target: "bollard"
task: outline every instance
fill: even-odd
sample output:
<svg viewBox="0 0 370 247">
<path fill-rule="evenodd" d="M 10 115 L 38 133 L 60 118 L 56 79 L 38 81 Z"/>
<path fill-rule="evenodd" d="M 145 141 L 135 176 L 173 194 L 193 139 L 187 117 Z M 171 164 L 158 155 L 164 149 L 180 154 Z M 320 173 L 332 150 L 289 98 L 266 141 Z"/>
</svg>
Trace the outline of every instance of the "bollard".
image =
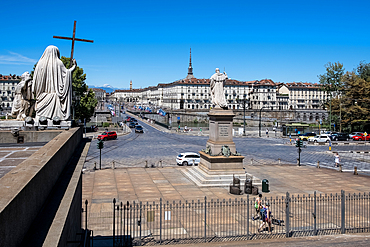
<svg viewBox="0 0 370 247">
<path fill-rule="evenodd" d="M 94 162 L 94 170 L 97 170 L 96 166 L 96 162 Z"/>
<path fill-rule="evenodd" d="M 145 168 L 148 168 L 148 161 L 146 159 L 145 164 Z"/>
<path fill-rule="evenodd" d="M 320 161 L 317 161 L 317 168 L 320 168 Z"/>
<path fill-rule="evenodd" d="M 357 166 L 355 166 L 354 169 L 354 175 L 358 175 L 357 168 Z"/>
<path fill-rule="evenodd" d="M 112 164 L 112 169 L 115 169 L 115 161 L 113 161 Z"/>
<path fill-rule="evenodd" d="M 279 160 L 279 166 L 281 163 L 281 159 L 279 157 L 278 162 Z"/>
<path fill-rule="evenodd" d="M 253 165 L 253 157 L 251 160 L 251 165 Z"/>
</svg>

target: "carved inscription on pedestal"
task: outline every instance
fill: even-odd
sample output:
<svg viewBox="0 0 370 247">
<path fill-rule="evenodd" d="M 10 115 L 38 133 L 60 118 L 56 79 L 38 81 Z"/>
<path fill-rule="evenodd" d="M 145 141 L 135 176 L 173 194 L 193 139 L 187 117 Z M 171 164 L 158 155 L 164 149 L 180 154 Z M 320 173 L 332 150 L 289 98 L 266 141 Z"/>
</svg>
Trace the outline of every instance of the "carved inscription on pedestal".
<svg viewBox="0 0 370 247">
<path fill-rule="evenodd" d="M 219 125 L 219 136 L 222 137 L 228 137 L 229 135 L 229 130 L 228 132 L 229 128 L 229 125 Z"/>
</svg>

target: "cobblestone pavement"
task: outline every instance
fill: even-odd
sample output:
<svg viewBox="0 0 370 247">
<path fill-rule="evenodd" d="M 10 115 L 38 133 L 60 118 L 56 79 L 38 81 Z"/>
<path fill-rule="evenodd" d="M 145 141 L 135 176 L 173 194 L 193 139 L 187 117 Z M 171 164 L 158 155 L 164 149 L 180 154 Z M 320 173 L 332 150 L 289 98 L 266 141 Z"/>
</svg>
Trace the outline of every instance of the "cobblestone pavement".
<svg viewBox="0 0 370 247">
<path fill-rule="evenodd" d="M 160 165 L 167 166 L 176 166 L 175 158 L 179 153 L 192 151 L 197 152 L 205 148 L 208 136 L 199 135 L 175 134 L 162 127 L 155 125 L 151 125 L 146 122 L 140 122 L 144 129 L 144 134 L 138 134 L 133 132 L 126 135 L 120 135 L 117 140 L 106 141 L 104 149 L 102 149 L 102 167 L 111 167 L 114 161 L 115 167 L 135 167 L 156 166 Z M 370 144 L 361 142 L 351 142 L 345 146 L 343 142 L 335 142 L 329 149 L 329 145 L 307 145 L 301 152 L 301 164 L 308 166 L 316 166 L 319 161 L 321 167 L 333 169 L 339 169 L 334 166 L 334 152 L 338 152 L 341 158 L 341 163 L 344 171 L 353 171 L 356 165 L 360 173 L 370 173 Z M 273 138 L 237 137 L 234 139 L 238 152 L 245 156 L 244 165 L 255 164 L 297 164 L 298 153 L 293 140 L 290 144 L 289 139 L 271 137 Z M 96 138 L 92 142 L 85 165 L 85 169 L 92 169 L 95 163 L 99 167 L 99 150 L 97 149 Z"/>
</svg>

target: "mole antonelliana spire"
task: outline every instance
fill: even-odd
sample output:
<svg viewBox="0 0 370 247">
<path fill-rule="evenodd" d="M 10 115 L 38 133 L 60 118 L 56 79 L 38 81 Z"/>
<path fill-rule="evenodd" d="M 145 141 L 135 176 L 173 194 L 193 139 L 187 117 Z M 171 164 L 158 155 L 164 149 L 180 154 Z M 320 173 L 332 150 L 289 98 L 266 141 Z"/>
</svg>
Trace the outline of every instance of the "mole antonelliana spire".
<svg viewBox="0 0 370 247">
<path fill-rule="evenodd" d="M 188 74 L 186 78 L 187 79 L 195 78 L 193 75 L 193 71 L 191 59 L 191 47 L 190 50 L 190 57 L 188 70 Z"/>
</svg>

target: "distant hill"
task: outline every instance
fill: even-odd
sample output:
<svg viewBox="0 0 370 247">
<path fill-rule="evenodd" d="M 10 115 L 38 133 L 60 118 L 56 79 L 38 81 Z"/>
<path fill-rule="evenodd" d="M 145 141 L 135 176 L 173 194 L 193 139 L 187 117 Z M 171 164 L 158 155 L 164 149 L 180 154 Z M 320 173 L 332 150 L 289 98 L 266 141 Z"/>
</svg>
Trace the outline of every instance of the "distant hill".
<svg viewBox="0 0 370 247">
<path fill-rule="evenodd" d="M 113 87 L 108 84 L 103 84 L 105 85 L 101 86 L 88 85 L 89 88 L 99 88 L 104 90 L 108 93 L 110 93 L 116 90 L 120 89 L 123 90 L 121 89 L 126 90 L 123 88 L 117 88 Z"/>
</svg>

